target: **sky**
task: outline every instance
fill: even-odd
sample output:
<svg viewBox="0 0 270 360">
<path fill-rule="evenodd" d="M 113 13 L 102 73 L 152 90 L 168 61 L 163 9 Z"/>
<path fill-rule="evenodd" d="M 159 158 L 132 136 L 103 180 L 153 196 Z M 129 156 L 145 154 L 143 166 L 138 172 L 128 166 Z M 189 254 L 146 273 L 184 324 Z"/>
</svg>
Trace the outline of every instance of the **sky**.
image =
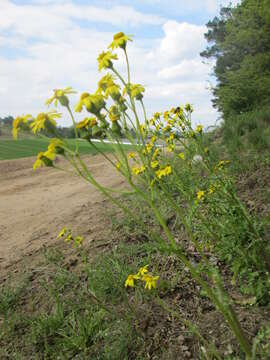
<svg viewBox="0 0 270 360">
<path fill-rule="evenodd" d="M 72 86 L 78 93 L 72 97 L 72 104 L 76 103 L 82 91 L 93 93 L 97 90 L 97 81 L 106 73 L 97 69 L 97 57 L 111 42 L 114 34 L 120 31 L 133 36 L 133 42 L 129 42 L 127 47 L 131 66 L 131 82 L 144 85 L 146 90 L 144 99 L 148 116 L 157 111 L 163 111 L 171 107 L 190 103 L 194 105 L 193 124 L 214 125 L 220 116 L 212 106 L 210 88 L 215 80 L 212 74 L 213 62 L 204 63 L 199 54 L 207 45 L 203 35 L 207 29 L 205 24 L 219 13 L 220 6 L 238 1 L 220 0 L 107 0 L 0 0 L 0 117 L 10 115 L 15 116 L 28 113 L 34 115 L 47 109 L 44 103 L 52 94 L 52 89 Z M 115 65 L 125 77 L 127 75 L 122 52 L 117 51 L 119 59 Z M 59 121 L 60 125 L 72 125 L 68 117 L 63 111 L 63 118 Z M 79 114 L 79 120 L 86 114 Z"/>
</svg>

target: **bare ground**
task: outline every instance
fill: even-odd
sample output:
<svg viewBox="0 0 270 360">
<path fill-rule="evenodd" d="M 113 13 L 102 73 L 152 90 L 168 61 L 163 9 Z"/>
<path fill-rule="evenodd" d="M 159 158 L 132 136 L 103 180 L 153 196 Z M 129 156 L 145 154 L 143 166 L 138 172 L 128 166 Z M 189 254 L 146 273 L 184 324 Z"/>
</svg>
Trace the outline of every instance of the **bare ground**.
<svg viewBox="0 0 270 360">
<path fill-rule="evenodd" d="M 60 241 L 56 239 L 58 233 L 64 225 L 70 228 L 77 234 L 84 235 L 86 244 L 104 239 L 106 230 L 106 221 L 104 217 L 104 209 L 109 205 L 100 192 L 91 185 L 74 174 L 61 171 L 51 168 L 44 168 L 39 171 L 34 172 L 32 168 L 33 158 L 0 162 L 0 273 L 4 273 L 16 263 L 26 257 L 38 252 L 44 246 L 50 246 Z M 99 155 L 91 156 L 88 161 L 89 168 L 99 182 L 106 186 L 116 188 L 120 187 L 125 183 L 118 173 Z M 60 166 L 67 166 L 61 162 Z"/>
</svg>

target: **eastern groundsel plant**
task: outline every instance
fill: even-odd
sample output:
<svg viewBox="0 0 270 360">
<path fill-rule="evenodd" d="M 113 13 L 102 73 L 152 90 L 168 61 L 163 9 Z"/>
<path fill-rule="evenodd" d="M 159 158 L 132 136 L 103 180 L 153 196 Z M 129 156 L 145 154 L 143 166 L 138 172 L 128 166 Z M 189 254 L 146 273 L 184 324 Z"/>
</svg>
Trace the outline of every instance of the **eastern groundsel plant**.
<svg viewBox="0 0 270 360">
<path fill-rule="evenodd" d="M 231 299 L 224 289 L 219 269 L 209 261 L 208 251 L 219 247 L 223 239 L 219 234 L 218 219 L 226 213 L 228 205 L 238 210 L 247 225 L 250 236 L 256 242 L 260 237 L 260 229 L 256 228 L 244 207 L 236 196 L 226 168 L 230 164 L 225 160 L 217 162 L 205 146 L 203 128 L 201 124 L 194 128 L 191 125 L 192 105 L 178 106 L 162 112 L 157 112 L 148 118 L 144 104 L 145 88 L 140 84 L 134 83 L 131 77 L 129 61 L 127 51 L 127 45 L 131 37 L 121 32 L 115 35 L 111 44 L 98 57 L 98 70 L 105 72 L 97 84 L 96 93 L 82 92 L 73 110 L 68 97 L 76 92 L 70 87 L 63 89 L 55 89 L 53 95 L 45 102 L 49 106 L 60 106 L 69 113 L 73 124 L 76 138 L 76 148 L 71 148 L 66 140 L 61 138 L 57 129 L 57 121 L 62 115 L 57 109 L 42 112 L 35 117 L 29 114 L 17 117 L 13 124 L 13 132 L 15 139 L 20 129 L 29 126 L 34 135 L 44 130 L 52 136 L 47 151 L 38 153 L 34 169 L 46 166 L 56 167 L 54 161 L 57 156 L 62 156 L 73 166 L 77 174 L 94 186 L 132 218 L 144 229 L 145 224 L 115 195 L 115 191 L 101 185 L 95 178 L 79 153 L 79 140 L 83 139 L 96 149 L 125 179 L 130 188 L 129 193 L 135 195 L 149 208 L 162 229 L 160 233 L 153 233 L 158 248 L 179 258 L 207 296 L 221 313 L 234 334 L 247 358 L 252 357 L 252 346 L 241 327 L 233 308 Z M 187 248 L 176 240 L 159 207 L 161 201 L 165 201 L 172 211 L 182 223 L 189 241 L 199 254 L 200 263 L 191 262 Z M 156 288 L 158 276 L 150 275 L 146 265 L 135 274 L 130 274 L 124 285 L 131 288 L 140 283 L 147 289 Z M 108 139 L 112 141 L 115 151 L 110 156 L 99 150 L 92 141 L 93 138 Z M 121 75 L 115 65 L 121 52 L 126 62 L 126 76 Z M 71 233 L 66 228 L 58 235 L 81 245 L 81 239 L 73 238 Z M 132 145 L 132 151 L 128 152 L 123 147 L 121 138 L 127 138 Z M 187 178 L 179 176 L 179 168 L 186 170 Z M 211 211 L 216 221 L 212 223 L 208 215 Z M 192 187 L 187 180 L 192 178 Z M 262 264 L 261 272 L 266 271 Z M 74 112 L 79 116 L 76 120 Z"/>
</svg>

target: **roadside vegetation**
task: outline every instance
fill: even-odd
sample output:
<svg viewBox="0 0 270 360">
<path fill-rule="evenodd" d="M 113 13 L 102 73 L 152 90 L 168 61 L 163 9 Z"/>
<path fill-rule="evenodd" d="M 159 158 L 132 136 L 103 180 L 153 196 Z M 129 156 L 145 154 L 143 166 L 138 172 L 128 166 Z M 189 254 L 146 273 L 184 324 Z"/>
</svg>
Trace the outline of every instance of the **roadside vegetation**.
<svg viewBox="0 0 270 360">
<path fill-rule="evenodd" d="M 270 238 L 270 191 L 269 114 L 265 99 L 237 110 L 244 102 L 242 92 L 237 90 L 232 99 L 225 90 L 231 78 L 236 87 L 242 80 L 234 80 L 235 71 L 242 76 L 245 57 L 235 54 L 219 73 L 218 84 L 214 90 L 215 102 L 224 117 L 223 125 L 205 133 L 201 124 L 194 128 L 191 121 L 193 106 L 187 104 L 156 113 L 147 118 L 143 100 L 145 90 L 143 85 L 132 83 L 126 44 L 132 39 L 123 33 L 117 33 L 109 47 L 110 51 L 102 52 L 98 58 L 99 69 L 108 71 L 99 82 L 96 94 L 82 93 L 74 112 L 87 111 L 91 115 L 78 122 L 68 102 L 74 91 L 70 88 L 56 89 L 46 105 L 61 105 L 72 118 L 76 139 L 73 147 L 57 132 L 56 121 L 60 116 L 57 109 L 41 113 L 36 117 L 28 115 L 15 118 L 12 131 L 16 138 L 21 127 L 27 127 L 36 134 L 45 129 L 53 135 L 47 147 L 38 154 L 34 167 L 53 166 L 57 155 L 63 157 L 73 166 L 76 173 L 100 191 L 112 204 L 105 210 L 112 223 L 111 239 L 100 253 L 84 245 L 82 234 L 75 234 L 64 224 L 58 235 L 57 247 L 43 250 L 43 260 L 23 277 L 6 279 L 0 297 L 0 333 L 1 357 L 9 359 L 218 359 L 270 359 Z M 266 31 L 270 25 L 268 1 L 245 0 L 235 8 L 221 9 L 221 18 L 209 23 L 207 36 L 212 45 L 203 56 L 217 56 L 216 72 L 227 58 L 230 48 L 250 53 L 251 40 L 258 24 Z M 128 188 L 111 191 L 97 182 L 79 153 L 79 136 L 92 146 L 125 178 Z M 114 153 L 110 157 L 92 142 L 93 136 L 113 140 Z M 115 49 L 126 59 L 127 76 L 120 75 L 114 65 L 118 59 Z M 249 30 L 236 41 L 235 25 L 249 17 Z M 123 136 L 135 145 L 131 152 L 124 149 L 120 140 Z M 258 65 L 250 68 L 249 78 L 260 76 L 265 79 L 265 73 L 258 73 Z M 242 99 L 234 109 L 232 102 L 237 100 L 237 93 Z M 144 121 L 138 117 L 138 108 L 144 115 Z M 256 59 L 248 56 L 249 65 Z M 159 143 L 167 144 L 164 149 L 159 147 Z M 267 55 L 267 45 L 261 47 Z"/>
</svg>

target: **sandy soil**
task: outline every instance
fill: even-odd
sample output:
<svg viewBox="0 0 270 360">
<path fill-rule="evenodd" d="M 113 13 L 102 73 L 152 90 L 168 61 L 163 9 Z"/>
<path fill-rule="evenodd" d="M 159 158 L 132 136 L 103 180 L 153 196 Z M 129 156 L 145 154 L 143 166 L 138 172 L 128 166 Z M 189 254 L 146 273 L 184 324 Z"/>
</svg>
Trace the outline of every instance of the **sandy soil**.
<svg viewBox="0 0 270 360">
<path fill-rule="evenodd" d="M 91 185 L 75 175 L 50 168 L 44 168 L 37 172 L 32 171 L 33 158 L 8 161 L 0 161 L 0 270 L 6 269 L 13 263 L 26 256 L 38 251 L 42 246 L 56 243 L 56 236 L 63 226 L 68 226 L 77 234 L 84 235 L 86 242 L 98 241 L 104 229 L 104 210 L 109 204 L 99 192 Z M 124 179 L 100 156 L 100 155 L 90 157 L 88 161 L 89 167 L 99 182 L 108 187 L 119 188 L 124 184 Z M 63 166 L 67 164 L 59 163 Z"/>
</svg>

